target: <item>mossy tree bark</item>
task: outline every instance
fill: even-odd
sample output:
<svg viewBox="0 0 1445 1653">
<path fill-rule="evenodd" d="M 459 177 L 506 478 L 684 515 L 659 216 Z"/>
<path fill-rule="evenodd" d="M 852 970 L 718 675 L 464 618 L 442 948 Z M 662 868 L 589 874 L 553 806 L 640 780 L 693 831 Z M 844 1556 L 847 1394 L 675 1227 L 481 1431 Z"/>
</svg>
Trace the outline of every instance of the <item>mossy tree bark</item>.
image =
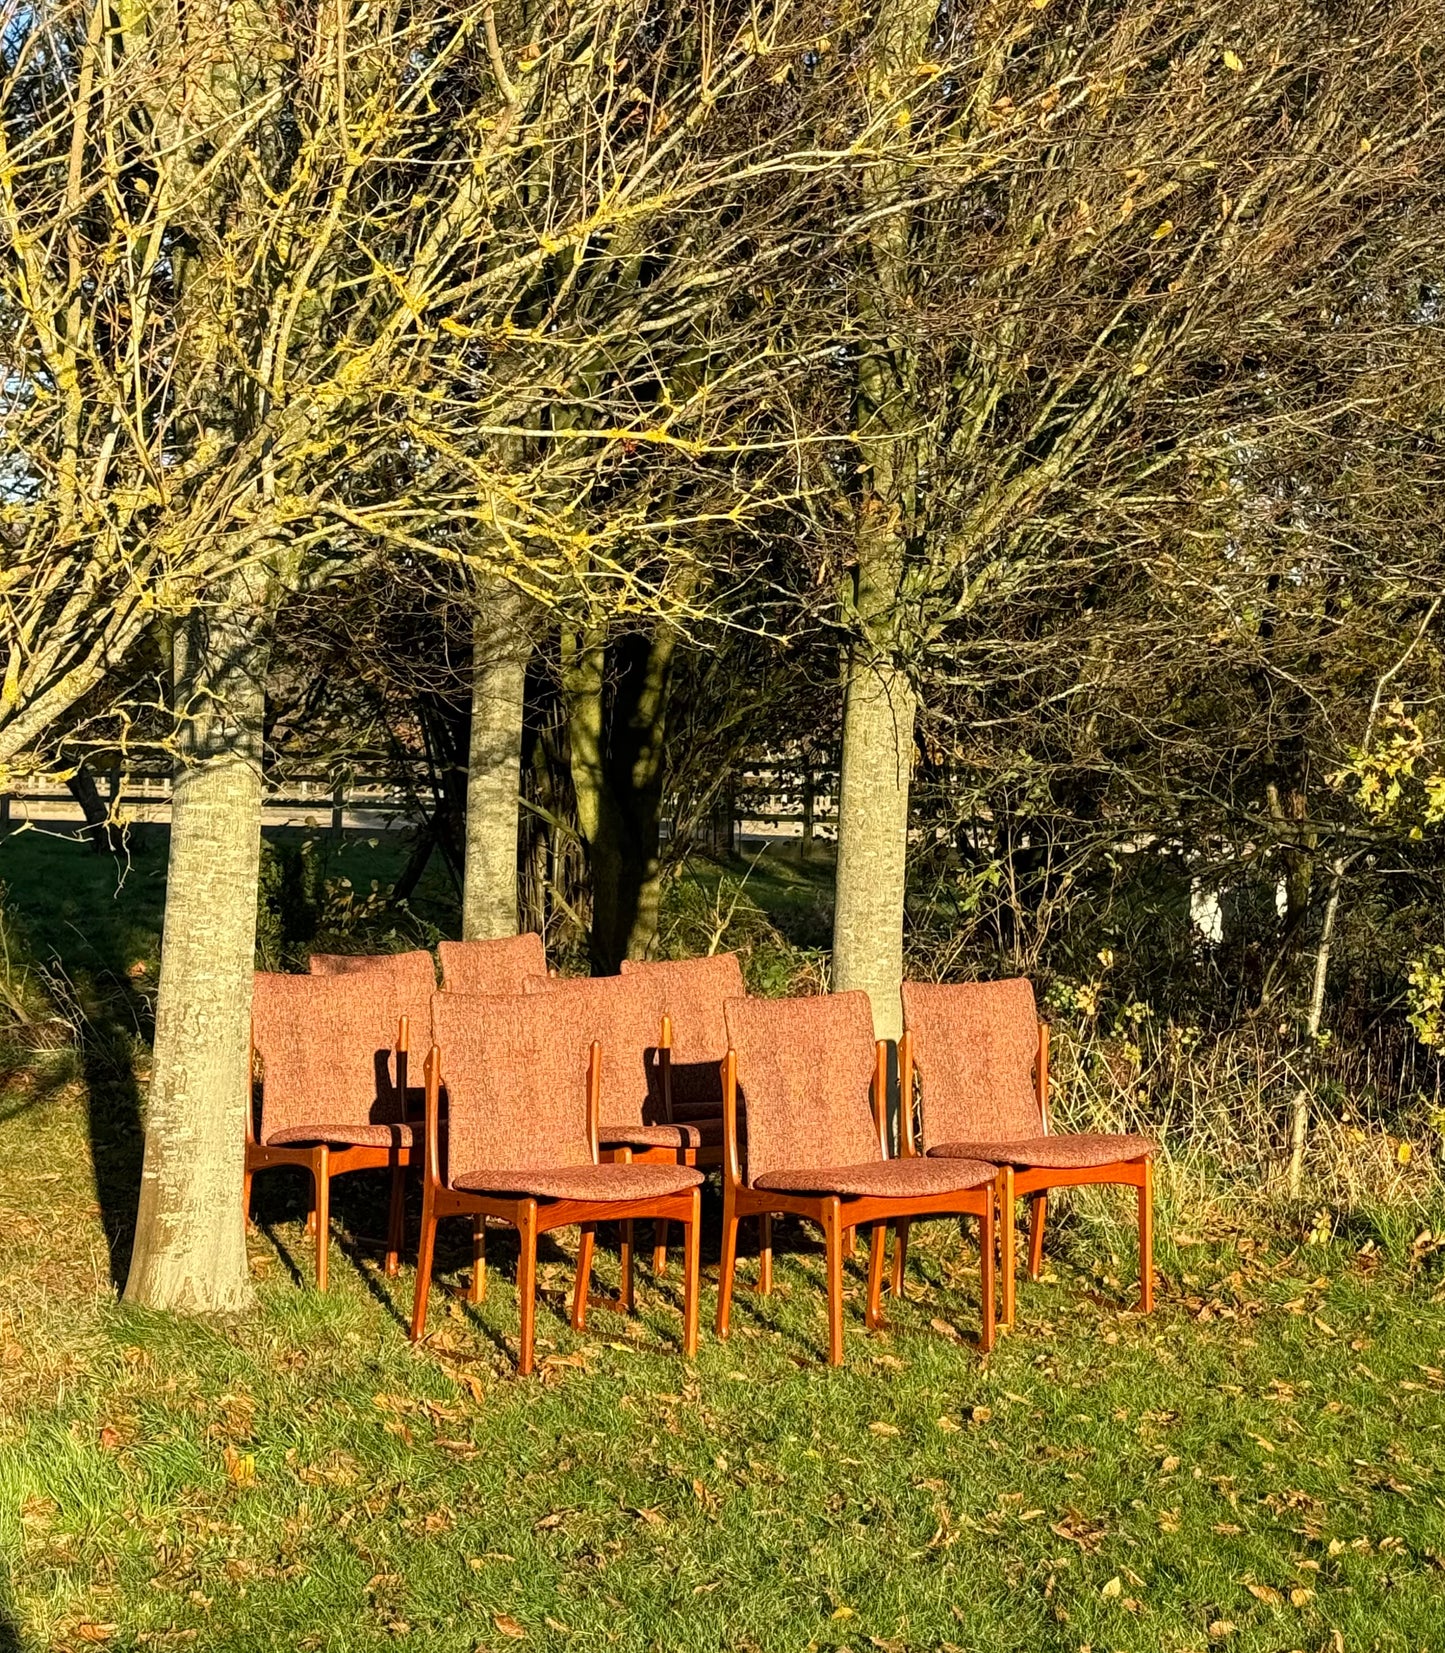
<svg viewBox="0 0 1445 1653">
<path fill-rule="evenodd" d="M 125 1297 L 131 1303 L 195 1314 L 243 1310 L 254 1300 L 247 1265 L 241 1204 L 245 1112 L 251 1095 L 249 1023 L 254 957 L 261 826 L 263 719 L 270 630 L 269 598 L 262 579 L 245 572 L 230 576 L 212 606 L 198 609 L 177 626 L 172 646 L 179 752 L 174 776 L 168 880 L 150 1093 L 137 1227 Z"/>
<path fill-rule="evenodd" d="M 474 627 L 473 687 L 467 789 L 462 917 L 463 939 L 492 939 L 515 934 L 518 926 L 518 842 L 526 667 L 531 650 L 524 595 L 508 582 L 495 580 L 484 589 Z"/>
<path fill-rule="evenodd" d="M 635 633 L 619 640 L 610 651 L 602 628 L 570 632 L 564 639 L 564 691 L 567 703 L 570 762 L 579 826 L 587 845 L 593 896 L 590 953 L 594 974 L 613 974 L 623 958 L 646 958 L 656 946 L 662 883 L 660 827 L 664 779 L 666 720 L 677 637 L 674 628 L 661 623 L 649 634 Z"/>
</svg>

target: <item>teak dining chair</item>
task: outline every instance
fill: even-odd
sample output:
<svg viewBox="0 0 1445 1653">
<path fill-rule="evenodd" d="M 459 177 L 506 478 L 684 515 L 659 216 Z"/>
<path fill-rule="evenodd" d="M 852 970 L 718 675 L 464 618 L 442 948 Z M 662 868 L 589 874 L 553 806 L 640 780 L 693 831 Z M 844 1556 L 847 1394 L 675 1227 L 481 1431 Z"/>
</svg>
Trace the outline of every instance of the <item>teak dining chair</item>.
<svg viewBox="0 0 1445 1653">
<path fill-rule="evenodd" d="M 420 953 L 394 971 L 362 971 L 331 975 L 255 974 L 252 1013 L 252 1093 L 246 1111 L 243 1210 L 248 1222 L 254 1172 L 287 1164 L 305 1169 L 312 1177 L 317 1287 L 324 1292 L 328 1283 L 331 1178 L 360 1169 L 390 1169 L 392 1176 L 385 1272 L 395 1275 L 403 1240 L 404 1181 L 414 1145 L 414 1128 L 406 1116 L 407 1062 L 411 1026 L 427 1029 L 434 981 L 429 953 Z M 259 1111 L 255 1076 L 260 1061 Z"/>
<path fill-rule="evenodd" d="M 987 1352 L 994 1342 L 993 1225 L 995 1165 L 967 1160 L 887 1159 L 885 1146 L 886 1044 L 874 1040 L 870 1001 L 864 992 L 849 992 L 813 998 L 731 1001 L 725 1009 L 730 1042 L 723 1073 L 725 1158 L 723 1234 L 717 1317 L 718 1337 L 728 1336 L 739 1222 L 748 1216 L 798 1215 L 823 1227 L 827 1259 L 830 1363 L 843 1362 L 843 1237 L 845 1228 L 871 1229 L 866 1325 L 880 1326 L 885 1229 L 902 1218 L 933 1214 L 975 1215 L 981 1227 L 982 1349 Z M 760 1250 L 760 1292 L 771 1286 L 771 1240 L 766 1232 Z M 747 1108 L 746 1161 L 741 1154 L 738 1125 L 740 1090 Z"/>
<path fill-rule="evenodd" d="M 1137 1188 L 1142 1312 L 1153 1308 L 1153 1159 L 1158 1143 L 1134 1134 L 1051 1133 L 1049 1117 L 1049 1027 L 1037 1017 L 1034 990 L 1026 978 L 997 981 L 956 984 L 905 983 L 902 989 L 905 1029 L 899 1048 L 901 1095 L 906 1098 L 904 1139 L 911 1152 L 914 1075 L 918 1076 L 923 1152 L 934 1159 L 985 1158 L 999 1164 L 1004 1325 L 1013 1324 L 1015 1303 L 1014 1202 L 1018 1197 L 1031 1200 L 1028 1276 L 1036 1280 L 1041 1272 L 1048 1189 L 1087 1184 L 1118 1184 Z M 907 1229 L 900 1231 L 895 1252 L 895 1289 L 901 1280 L 907 1244 Z"/>
<path fill-rule="evenodd" d="M 622 961 L 620 974 L 651 987 L 663 1012 L 656 1063 L 649 1068 L 649 1077 L 660 1097 L 660 1119 L 689 1128 L 691 1150 L 688 1162 L 704 1168 L 723 1164 L 721 1070 L 728 1041 L 724 1006 L 730 1000 L 747 996 L 738 955 L 722 953 L 681 960 Z M 660 1276 L 666 1269 L 666 1224 L 659 1225 L 654 1248 L 654 1272 Z"/>
<path fill-rule="evenodd" d="M 433 1045 L 426 1063 L 423 1213 L 411 1334 L 413 1342 L 424 1337 L 437 1223 L 449 1215 L 471 1217 L 475 1247 L 470 1300 L 481 1301 L 485 1287 L 482 1224 L 490 1217 L 519 1230 L 520 1373 L 533 1369 L 537 1235 L 574 1224 L 581 1230 L 571 1323 L 584 1330 L 595 1230 L 598 1222 L 665 1218 L 685 1225 L 684 1351 L 690 1358 L 697 1350 L 701 1173 L 687 1166 L 599 1162 L 597 1120 L 605 1069 L 603 1053 L 560 997 L 548 994 L 499 998 L 442 992 L 432 1000 Z M 445 1153 L 438 1127 L 443 1086 L 449 1106 Z"/>
<path fill-rule="evenodd" d="M 480 941 L 442 941 L 437 948 L 441 969 L 443 990 L 479 995 L 521 994 L 527 977 L 534 975 L 547 976 L 547 962 L 542 937 L 534 932 L 516 936 Z"/>
</svg>

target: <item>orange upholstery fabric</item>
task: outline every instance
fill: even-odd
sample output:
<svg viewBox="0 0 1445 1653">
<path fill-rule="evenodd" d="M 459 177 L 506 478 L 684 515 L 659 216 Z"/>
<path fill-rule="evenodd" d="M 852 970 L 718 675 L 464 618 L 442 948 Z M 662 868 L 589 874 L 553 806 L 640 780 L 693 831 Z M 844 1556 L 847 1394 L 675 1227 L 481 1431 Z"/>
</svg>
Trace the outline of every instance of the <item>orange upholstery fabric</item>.
<svg viewBox="0 0 1445 1653">
<path fill-rule="evenodd" d="M 724 1137 L 721 1117 L 708 1117 L 666 1124 L 631 1126 L 614 1126 L 604 1125 L 599 1128 L 599 1145 L 605 1147 L 627 1146 L 639 1149 L 658 1147 L 685 1149 L 719 1145 Z"/>
<path fill-rule="evenodd" d="M 661 1010 L 672 1019 L 672 1098 L 675 1120 L 702 1115 L 720 1116 L 722 1105 L 720 1065 L 729 1044 L 724 1007 L 729 1000 L 747 996 L 738 955 L 727 953 L 676 961 L 623 961 L 621 973 L 655 985 Z"/>
<path fill-rule="evenodd" d="M 911 1037 L 914 1061 L 920 1082 L 924 1144 L 1020 1140 L 1042 1135 L 1042 1120 L 1032 1077 L 1038 1046 L 1038 1023 L 1032 984 L 1025 978 L 999 981 L 944 985 L 904 982 L 902 989 L 904 1021 Z"/>
<path fill-rule="evenodd" d="M 880 1162 L 883 1157 L 869 1099 L 876 1057 L 869 997 L 859 991 L 817 997 L 782 1000 L 744 999 L 729 1001 L 725 1011 L 730 1043 L 737 1053 L 740 1101 L 745 1101 L 747 1116 L 746 1182 L 763 1185 L 759 1180 L 776 1172 L 847 1168 Z"/>
<path fill-rule="evenodd" d="M 662 1013 L 655 985 L 643 977 L 632 975 L 591 978 L 528 977 L 526 994 L 556 1002 L 570 1022 L 584 1029 L 587 1040 L 602 1043 L 600 1122 L 609 1132 L 663 1123 L 662 1107 L 654 1076 Z"/>
<path fill-rule="evenodd" d="M 493 940 L 461 942 L 443 941 L 438 946 L 443 990 L 482 995 L 519 994 L 529 975 L 546 976 L 547 966 L 544 945 L 540 935 L 530 933 Z"/>
<path fill-rule="evenodd" d="M 622 1201 L 656 1199 L 687 1191 L 703 1182 L 702 1173 L 690 1168 L 665 1165 L 603 1164 L 553 1169 L 492 1170 L 467 1173 L 457 1185 L 470 1191 L 589 1201 Z"/>
<path fill-rule="evenodd" d="M 755 1186 L 778 1192 L 911 1199 L 971 1190 L 991 1183 L 997 1171 L 994 1165 L 970 1159 L 937 1159 L 903 1158 L 843 1167 L 792 1169 L 770 1172 L 755 1180 Z"/>
<path fill-rule="evenodd" d="M 594 1166 L 586 1109 L 586 1083 L 591 1032 L 564 995 L 482 996 L 443 991 L 432 998 L 433 1040 L 440 1050 L 441 1078 L 447 1094 L 448 1120 L 447 1182 L 453 1186 L 521 1189 L 529 1172 Z"/>
<path fill-rule="evenodd" d="M 425 1029 L 428 1013 L 425 997 L 418 1004 L 399 994 L 388 972 L 364 971 L 342 975 L 292 975 L 257 973 L 254 979 L 252 1022 L 254 1044 L 262 1067 L 262 1116 L 258 1139 L 265 1144 L 304 1130 L 307 1140 L 321 1140 L 320 1133 L 345 1127 L 399 1124 L 406 1116 L 392 1061 L 399 1014 L 406 1013 Z"/>
<path fill-rule="evenodd" d="M 1027 1139 L 1001 1142 L 972 1141 L 941 1144 L 929 1149 L 930 1155 L 951 1160 L 987 1158 L 999 1164 L 1046 1169 L 1087 1169 L 1150 1156 L 1158 1151 L 1158 1143 L 1140 1135 L 1080 1133 L 1031 1137 Z"/>
<path fill-rule="evenodd" d="M 414 1132 L 411 1126 L 400 1124 L 360 1124 L 335 1126 L 306 1125 L 270 1132 L 266 1146 L 283 1146 L 304 1143 L 324 1143 L 332 1147 L 410 1147 L 414 1140 Z"/>
</svg>

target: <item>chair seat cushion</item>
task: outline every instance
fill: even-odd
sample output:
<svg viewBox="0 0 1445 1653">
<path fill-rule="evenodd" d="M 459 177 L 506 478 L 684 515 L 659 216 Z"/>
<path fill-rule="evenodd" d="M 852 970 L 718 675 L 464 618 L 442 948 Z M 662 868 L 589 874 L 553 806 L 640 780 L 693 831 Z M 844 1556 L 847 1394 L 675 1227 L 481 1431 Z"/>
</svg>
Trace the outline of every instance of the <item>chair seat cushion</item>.
<svg viewBox="0 0 1445 1653">
<path fill-rule="evenodd" d="M 319 1124 L 292 1127 L 271 1133 L 267 1136 L 265 1145 L 269 1147 L 308 1144 L 325 1144 L 331 1147 L 410 1147 L 414 1140 L 414 1128 L 405 1124 L 362 1123 L 345 1125 Z"/>
<path fill-rule="evenodd" d="M 630 1201 L 663 1198 L 688 1191 L 704 1182 L 703 1173 L 683 1166 L 614 1164 L 550 1168 L 485 1169 L 453 1177 L 451 1186 L 466 1191 L 503 1195 L 586 1201 Z"/>
<path fill-rule="evenodd" d="M 972 1159 L 935 1160 L 911 1157 L 848 1166 L 772 1171 L 757 1178 L 752 1186 L 765 1190 L 803 1194 L 854 1196 L 906 1199 L 969 1191 L 992 1181 L 996 1173 L 995 1165 Z"/>
<path fill-rule="evenodd" d="M 641 1149 L 656 1147 L 695 1149 L 707 1145 L 719 1145 L 723 1139 L 723 1123 L 721 1117 L 699 1118 L 667 1124 L 643 1125 L 600 1125 L 599 1130 L 599 1143 L 601 1147 L 614 1148 L 624 1146 Z"/>
<path fill-rule="evenodd" d="M 1157 1152 L 1159 1144 L 1143 1136 L 1128 1134 L 1078 1133 L 1044 1136 L 1006 1141 L 971 1141 L 942 1144 L 929 1149 L 930 1157 L 945 1159 L 985 1159 L 1019 1168 L 1060 1169 L 1090 1169 L 1147 1157 Z"/>
</svg>

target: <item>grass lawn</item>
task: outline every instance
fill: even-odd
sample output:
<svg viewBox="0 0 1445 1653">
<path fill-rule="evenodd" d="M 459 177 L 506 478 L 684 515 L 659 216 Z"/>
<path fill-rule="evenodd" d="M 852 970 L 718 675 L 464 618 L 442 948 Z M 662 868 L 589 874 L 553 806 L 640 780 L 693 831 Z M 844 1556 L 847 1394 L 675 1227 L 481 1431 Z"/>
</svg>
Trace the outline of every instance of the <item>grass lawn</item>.
<svg viewBox="0 0 1445 1653">
<path fill-rule="evenodd" d="M 0 1648 L 427 1649 L 934 1649 L 1438 1651 L 1445 1639 L 1445 1252 L 1395 1257 L 1338 1244 L 1303 1247 L 1172 1214 L 1164 1175 L 1159 1306 L 1147 1322 L 1129 1311 L 1133 1265 L 1126 1200 L 1082 1203 L 1056 1225 L 1045 1281 L 1021 1288 L 1019 1328 L 981 1362 L 973 1246 L 944 1222 L 915 1229 L 909 1293 L 882 1334 L 862 1330 L 862 1251 L 850 1272 L 849 1366 L 827 1370 L 820 1253 L 808 1230 L 783 1226 L 775 1296 L 740 1291 L 727 1346 L 706 1335 L 696 1365 L 681 1361 L 678 1282 L 639 1271 L 639 1318 L 595 1311 L 587 1334 L 572 1334 L 562 1313 L 572 1236 L 543 1253 L 539 1378 L 514 1378 L 513 1246 L 497 1234 L 487 1303 L 463 1304 L 463 1225 L 441 1258 L 431 1340 L 413 1352 L 402 1333 L 412 1278 L 386 1282 L 378 1264 L 385 1194 L 367 1177 L 340 1182 L 331 1293 L 314 1294 L 298 1184 L 283 1172 L 258 1180 L 262 1221 L 251 1247 L 260 1306 L 232 1327 L 180 1323 L 118 1306 L 112 1280 L 125 1261 L 124 1199 L 134 1197 L 136 1111 L 109 1051 L 76 1067 L 61 1055 L 8 1065 L 0 1091 Z M 127 980 L 152 918 L 142 917 L 108 968 Z M 615 1285 L 615 1255 L 603 1251 L 602 1283 Z M 87 906 L 75 927 L 99 935 Z"/>
</svg>

